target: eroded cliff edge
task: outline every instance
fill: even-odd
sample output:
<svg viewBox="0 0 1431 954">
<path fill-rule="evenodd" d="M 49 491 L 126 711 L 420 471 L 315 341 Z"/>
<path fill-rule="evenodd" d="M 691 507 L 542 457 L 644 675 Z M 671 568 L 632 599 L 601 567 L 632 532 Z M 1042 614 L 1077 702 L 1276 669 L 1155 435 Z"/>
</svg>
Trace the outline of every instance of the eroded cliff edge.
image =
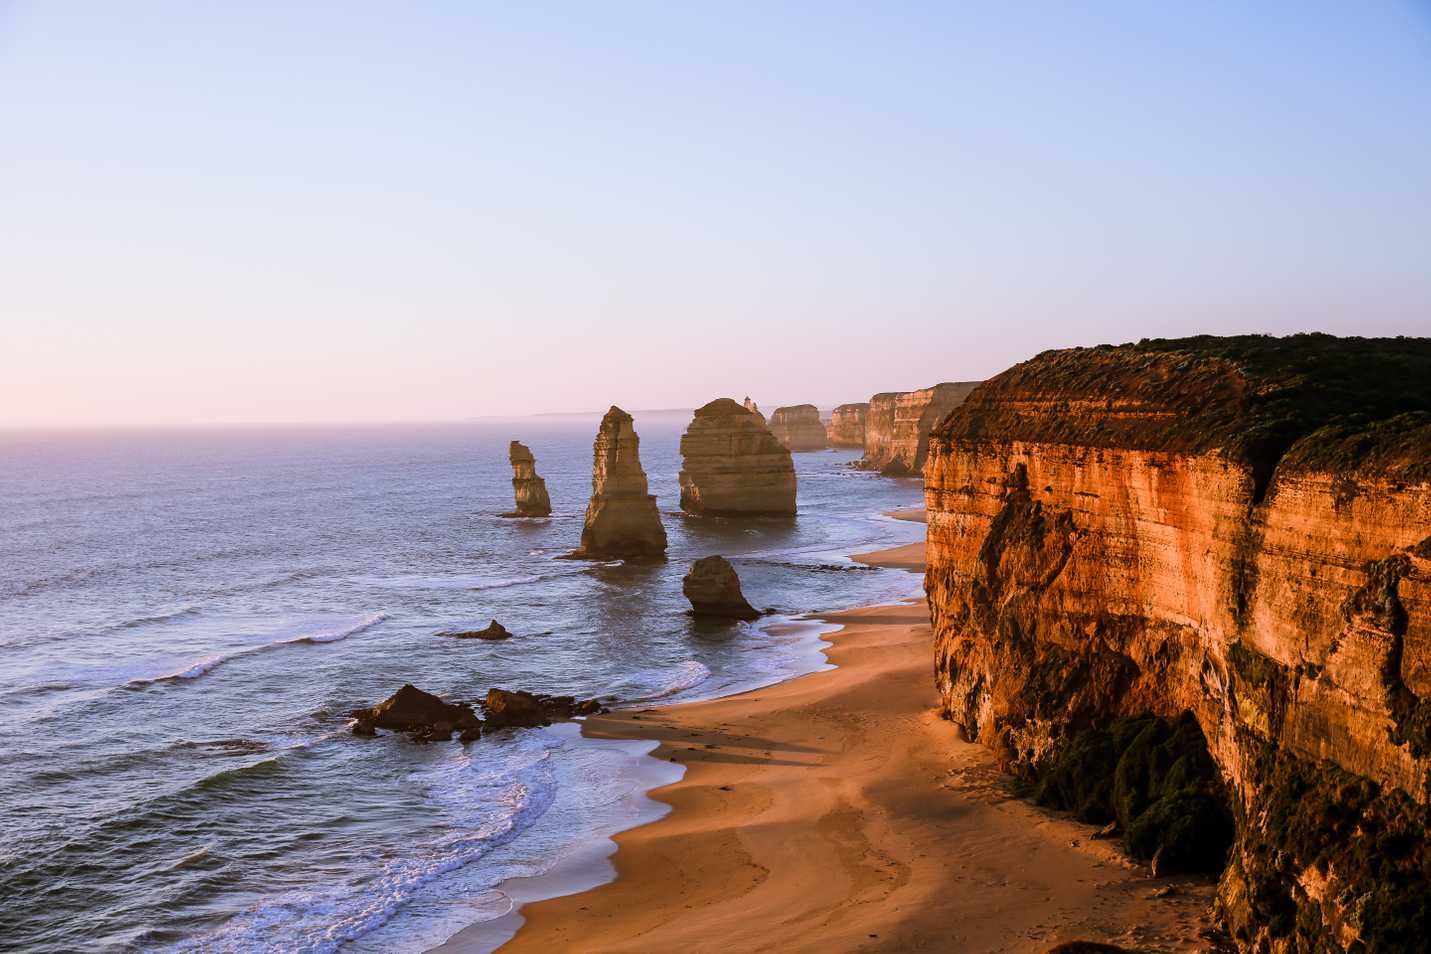
<svg viewBox="0 0 1431 954">
<path fill-rule="evenodd" d="M 1236 837 L 1219 889 L 1220 908 L 1239 947 L 1272 951 L 1406 950 L 1431 927 L 1431 854 L 1426 833 L 1431 785 L 1431 340 L 1342 339 L 1306 334 L 1289 338 L 1187 339 L 1045 353 L 984 383 L 934 431 L 924 474 L 929 521 L 927 589 L 935 633 L 937 682 L 946 714 L 971 738 L 993 747 L 1010 770 L 1031 779 L 1048 772 L 1072 740 L 1121 716 L 1193 714 L 1232 798 Z"/>
</svg>

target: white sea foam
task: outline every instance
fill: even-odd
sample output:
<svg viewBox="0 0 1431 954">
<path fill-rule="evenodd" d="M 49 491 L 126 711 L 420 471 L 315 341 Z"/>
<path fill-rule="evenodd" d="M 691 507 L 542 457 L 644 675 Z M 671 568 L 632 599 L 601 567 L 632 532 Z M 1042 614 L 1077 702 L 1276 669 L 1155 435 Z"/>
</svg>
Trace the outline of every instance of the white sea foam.
<svg viewBox="0 0 1431 954">
<path fill-rule="evenodd" d="M 125 685 L 130 688 L 136 688 L 151 684 L 195 679 L 234 659 L 296 644 L 314 644 L 340 641 L 375 626 L 388 618 L 386 613 L 379 612 L 365 617 L 350 625 L 330 630 L 319 630 L 286 637 L 266 643 L 211 655 L 192 663 L 183 669 L 156 676 L 139 677 L 128 680 Z"/>
</svg>

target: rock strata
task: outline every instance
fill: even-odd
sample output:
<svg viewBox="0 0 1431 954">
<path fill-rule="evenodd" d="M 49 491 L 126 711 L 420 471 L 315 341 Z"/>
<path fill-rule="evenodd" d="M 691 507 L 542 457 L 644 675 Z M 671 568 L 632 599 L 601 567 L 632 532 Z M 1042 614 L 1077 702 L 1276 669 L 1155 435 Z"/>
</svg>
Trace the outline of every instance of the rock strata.
<svg viewBox="0 0 1431 954">
<path fill-rule="evenodd" d="M 512 480 L 516 510 L 509 516 L 532 517 L 544 517 L 551 515 L 551 503 L 544 480 L 536 473 L 535 459 L 528 447 L 517 441 L 511 441 L 509 448 L 509 459 L 514 472 Z"/>
<path fill-rule="evenodd" d="M 683 580 L 683 593 L 691 603 L 694 611 L 698 615 L 751 620 L 761 615 L 744 599 L 737 573 L 728 560 L 718 554 L 696 560 Z"/>
<path fill-rule="evenodd" d="M 827 446 L 826 428 L 815 405 L 805 404 L 796 406 L 777 408 L 769 420 L 769 430 L 782 445 L 793 452 L 824 450 Z"/>
<path fill-rule="evenodd" d="M 717 399 L 697 410 L 680 444 L 683 466 L 679 475 L 682 510 L 694 514 L 729 515 L 793 515 L 796 511 L 796 476 L 791 456 L 755 414 L 730 399 Z"/>
<path fill-rule="evenodd" d="M 890 476 L 919 476 L 927 458 L 930 433 L 952 410 L 960 406 L 981 382 L 952 382 L 910 392 L 887 392 L 872 396 L 865 420 L 865 454 L 859 466 Z"/>
<path fill-rule="evenodd" d="M 828 444 L 832 447 L 862 449 L 865 445 L 865 430 L 866 416 L 870 408 L 870 402 L 841 404 L 834 409 L 826 429 Z"/>
<path fill-rule="evenodd" d="M 1150 718 L 1155 746 L 1181 732 L 1194 759 L 1201 741 L 1179 727 L 1193 720 L 1228 795 L 1234 838 L 1219 885 L 1219 908 L 1236 946 L 1245 951 L 1419 950 L 1431 904 L 1431 546 L 1431 340 L 1298 337 L 1197 338 L 1045 353 L 986 382 L 932 434 L 924 483 L 929 522 L 926 586 L 935 636 L 935 673 L 944 712 L 970 738 L 990 746 L 1009 769 L 1043 786 L 1062 771 L 1069 780 L 1114 776 L 1102 814 L 1123 818 L 1122 797 L 1147 798 L 1151 776 L 1122 764 L 1173 765 L 1139 755 L 1128 722 Z M 1179 793 L 1197 776 L 1164 776 L 1157 794 L 1174 798 L 1161 822 L 1201 828 L 1216 821 Z M 1071 810 L 1100 791 L 1072 780 L 1057 796 Z M 1160 868 L 1188 860 L 1162 853 Z"/>
<path fill-rule="evenodd" d="M 572 557 L 603 559 L 658 559 L 664 557 L 667 541 L 654 496 L 648 493 L 648 483 L 639 457 L 639 438 L 634 430 L 632 416 L 613 405 L 603 418 L 594 445 L 593 490 L 586 514 L 580 546 Z"/>
</svg>

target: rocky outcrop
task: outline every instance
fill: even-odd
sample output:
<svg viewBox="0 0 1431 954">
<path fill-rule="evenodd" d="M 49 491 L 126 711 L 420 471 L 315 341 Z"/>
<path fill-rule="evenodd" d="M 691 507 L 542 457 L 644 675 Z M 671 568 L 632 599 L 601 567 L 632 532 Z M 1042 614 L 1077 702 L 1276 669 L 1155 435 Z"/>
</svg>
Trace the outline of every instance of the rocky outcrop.
<svg viewBox="0 0 1431 954">
<path fill-rule="evenodd" d="M 480 734 L 481 723 L 471 706 L 461 703 L 447 703 L 438 697 L 418 689 L 410 684 L 404 684 L 393 696 L 369 708 L 356 710 L 350 714 L 355 721 L 352 730 L 355 735 L 374 735 L 376 728 L 415 733 L 421 742 L 450 738 L 454 731 Z"/>
<path fill-rule="evenodd" d="M 494 688 L 489 690 L 483 704 L 486 727 L 489 731 L 504 728 L 545 726 L 557 721 L 607 711 L 597 700 L 579 700 L 572 696 L 551 696 Z"/>
<path fill-rule="evenodd" d="M 747 395 L 742 402 L 742 407 L 756 417 L 762 424 L 766 423 L 765 417 L 760 411 L 757 404 Z"/>
<path fill-rule="evenodd" d="M 796 475 L 789 450 L 781 445 L 756 415 L 730 399 L 717 399 L 698 409 L 680 443 L 683 465 L 679 475 L 682 509 L 691 514 L 731 515 L 793 515 L 796 511 Z"/>
<path fill-rule="evenodd" d="M 490 641 L 503 641 L 511 638 L 512 634 L 494 618 L 487 628 L 472 630 L 458 630 L 448 631 L 438 634 L 447 637 L 463 639 L 476 639 Z"/>
<path fill-rule="evenodd" d="M 870 406 L 870 402 L 842 404 L 835 407 L 826 429 L 828 446 L 839 448 L 849 448 L 862 449 L 865 445 L 865 422 Z"/>
<path fill-rule="evenodd" d="M 654 496 L 648 493 L 648 484 L 639 458 L 639 441 L 630 415 L 613 405 L 603 418 L 594 445 L 593 490 L 586 514 L 580 547 L 571 556 L 578 558 L 613 559 L 657 559 L 664 556 L 667 541 Z"/>
<path fill-rule="evenodd" d="M 526 446 L 517 441 L 511 441 L 509 448 L 509 458 L 513 471 L 512 483 L 514 492 L 516 510 L 508 516 L 530 517 L 543 517 L 551 515 L 551 504 L 544 480 L 536 472 L 534 456 Z"/>
<path fill-rule="evenodd" d="M 921 474 L 927 457 L 929 436 L 932 430 L 978 386 L 979 382 L 940 383 L 932 387 L 908 392 L 887 392 L 872 396 L 865 421 L 865 452 L 859 466 L 890 476 L 916 476 Z"/>
<path fill-rule="evenodd" d="M 1201 825 L 1179 792 L 1195 791 L 1196 773 L 1166 775 L 1183 755 L 1123 762 L 1145 731 L 1158 744 L 1188 712 L 1229 796 L 1236 835 L 1219 888 L 1220 909 L 1239 948 L 1272 952 L 1416 949 L 1431 905 L 1431 851 L 1426 834 L 1431 786 L 1431 341 L 1346 339 L 1313 336 L 1188 339 L 1045 353 L 986 382 L 933 433 L 924 478 L 929 519 L 927 589 L 936 645 L 936 678 L 944 712 L 969 737 L 992 747 L 1008 769 L 1042 784 L 1086 757 L 1087 777 L 1114 776 L 1105 813 L 1147 808 L 1149 766 L 1160 765 L 1167 824 Z M 1094 790 L 1075 783 L 1059 796 L 1066 803 Z M 1190 736 L 1181 751 L 1196 760 L 1199 740 Z"/>
<path fill-rule="evenodd" d="M 728 560 L 718 555 L 712 555 L 695 561 L 683 580 L 683 593 L 691 603 L 696 615 L 750 620 L 758 618 L 759 614 L 744 598 L 737 573 Z"/>
<path fill-rule="evenodd" d="M 819 411 L 814 405 L 806 404 L 795 406 L 777 408 L 769 420 L 769 429 L 779 442 L 792 452 L 824 450 L 827 446 L 826 428 L 820 418 Z"/>
</svg>

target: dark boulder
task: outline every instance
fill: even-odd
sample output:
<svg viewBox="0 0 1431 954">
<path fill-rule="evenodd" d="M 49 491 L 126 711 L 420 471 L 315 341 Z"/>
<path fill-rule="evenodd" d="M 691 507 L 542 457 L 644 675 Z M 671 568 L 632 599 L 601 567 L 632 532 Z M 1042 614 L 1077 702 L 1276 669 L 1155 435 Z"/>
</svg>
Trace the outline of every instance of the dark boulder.
<svg viewBox="0 0 1431 954">
<path fill-rule="evenodd" d="M 683 591 L 697 615 L 751 620 L 758 618 L 759 614 L 745 599 L 742 593 L 738 576 L 730 563 L 723 557 L 715 555 L 696 560 L 683 580 Z"/>
<path fill-rule="evenodd" d="M 546 708 L 537 696 L 523 691 L 510 691 L 498 688 L 489 689 L 484 702 L 485 723 L 490 728 L 519 727 L 530 727 L 550 724 L 551 719 Z"/>
<path fill-rule="evenodd" d="M 451 631 L 442 633 L 440 635 L 463 639 L 478 639 L 492 641 L 498 641 L 510 639 L 513 635 L 497 621 L 493 618 L 488 627 L 478 630 Z"/>
<path fill-rule="evenodd" d="M 454 728 L 465 729 L 481 723 L 470 705 L 448 703 L 436 696 L 418 689 L 410 684 L 405 684 L 391 697 L 372 707 L 355 711 L 351 714 L 361 724 L 401 731 L 432 729 L 445 723 L 449 735 Z"/>
</svg>

